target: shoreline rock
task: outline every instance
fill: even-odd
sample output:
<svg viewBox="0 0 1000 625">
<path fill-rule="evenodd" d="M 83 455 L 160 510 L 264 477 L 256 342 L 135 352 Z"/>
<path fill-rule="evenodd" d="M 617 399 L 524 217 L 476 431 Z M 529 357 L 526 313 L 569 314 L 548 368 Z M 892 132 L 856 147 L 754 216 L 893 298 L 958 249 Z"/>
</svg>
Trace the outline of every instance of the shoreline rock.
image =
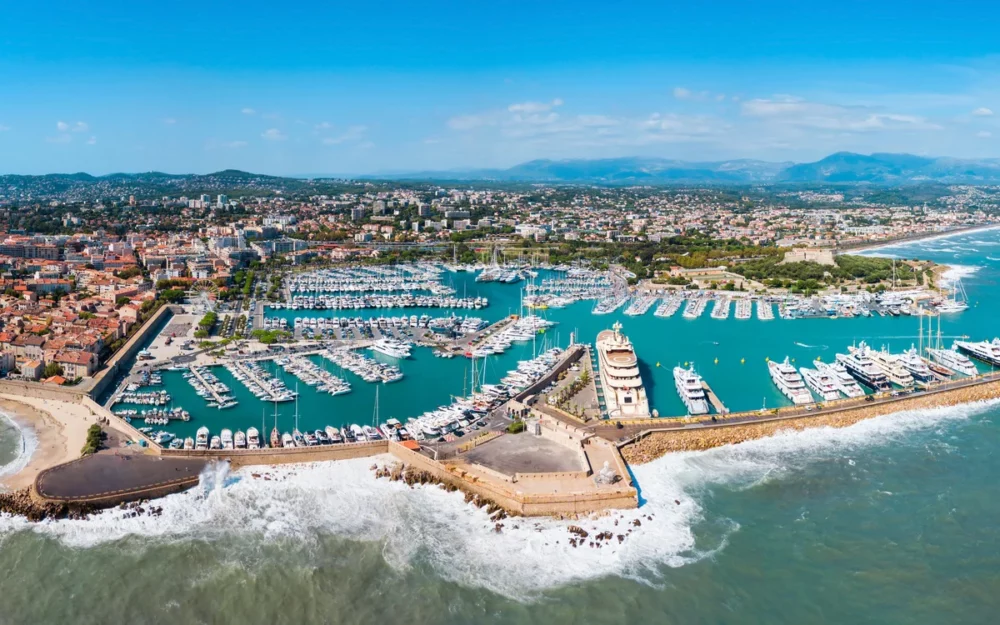
<svg viewBox="0 0 1000 625">
<path fill-rule="evenodd" d="M 0 494 L 0 513 L 5 513 L 25 518 L 33 523 L 47 519 L 83 519 L 96 509 L 88 504 L 78 504 L 46 502 L 38 502 L 32 497 L 29 487 L 19 490 Z"/>
</svg>

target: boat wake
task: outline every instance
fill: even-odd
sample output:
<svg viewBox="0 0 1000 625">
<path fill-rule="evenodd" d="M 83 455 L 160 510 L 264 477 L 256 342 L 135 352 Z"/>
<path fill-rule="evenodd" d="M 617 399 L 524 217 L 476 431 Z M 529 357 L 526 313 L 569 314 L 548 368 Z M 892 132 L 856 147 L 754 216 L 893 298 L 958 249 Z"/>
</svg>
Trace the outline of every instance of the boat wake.
<svg viewBox="0 0 1000 625">
<path fill-rule="evenodd" d="M 825 350 L 830 347 L 826 345 L 810 345 L 799 342 L 794 342 L 794 345 L 804 348 L 817 349 Z"/>
<path fill-rule="evenodd" d="M 485 511 L 465 503 L 462 495 L 431 486 L 411 488 L 402 483 L 375 479 L 369 468 L 373 458 L 285 467 L 249 467 L 231 473 L 225 463 L 206 468 L 198 488 L 159 500 L 160 516 L 130 516 L 127 510 L 110 509 L 83 521 L 50 521 L 37 524 L 0 516 L 0 541 L 9 532 L 25 530 L 47 534 L 71 546 L 85 548 L 133 537 L 132 548 L 144 542 L 194 541 L 236 535 L 249 545 L 277 539 L 299 541 L 308 548 L 325 535 L 380 544 L 384 559 L 398 571 L 427 565 L 443 578 L 466 586 L 486 588 L 520 600 L 533 600 L 544 590 L 574 582 L 615 575 L 658 586 L 667 570 L 711 557 L 724 549 L 740 523 L 711 512 L 711 501 L 720 492 L 745 490 L 793 474 L 811 464 L 855 454 L 859 449 L 900 442 L 912 431 L 939 429 L 944 422 L 960 422 L 999 404 L 994 402 L 938 409 L 918 410 L 880 417 L 842 429 L 824 428 L 785 432 L 769 438 L 705 451 L 672 454 L 633 469 L 645 503 L 639 509 L 583 520 L 507 518 L 499 534 Z M 615 536 L 602 547 L 570 546 L 568 527 L 577 524 L 592 535 L 606 531 Z"/>
<path fill-rule="evenodd" d="M 37 446 L 37 439 L 32 429 L 20 426 L 12 416 L 0 410 L 0 433 L 7 435 L 8 431 L 16 440 L 15 444 L 16 454 L 8 463 L 0 465 L 0 477 L 15 474 L 24 468 L 30 460 Z"/>
</svg>

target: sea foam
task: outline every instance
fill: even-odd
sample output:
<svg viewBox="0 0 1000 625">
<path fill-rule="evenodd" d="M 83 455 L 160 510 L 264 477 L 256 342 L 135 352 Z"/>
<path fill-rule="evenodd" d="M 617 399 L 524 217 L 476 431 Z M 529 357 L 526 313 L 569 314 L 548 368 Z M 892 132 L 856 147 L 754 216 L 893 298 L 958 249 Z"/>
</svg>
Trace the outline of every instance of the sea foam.
<svg viewBox="0 0 1000 625">
<path fill-rule="evenodd" d="M 369 468 L 373 458 L 295 466 L 246 468 L 230 473 L 226 464 L 209 466 L 196 489 L 158 500 L 162 515 L 128 517 L 128 511 L 111 509 L 81 521 L 64 520 L 30 524 L 20 519 L 0 518 L 0 539 L 11 532 L 28 529 L 49 535 L 73 547 L 90 547 L 129 537 L 159 542 L 201 540 L 237 534 L 243 541 L 299 540 L 308 545 L 317 537 L 333 535 L 346 539 L 382 543 L 382 555 L 391 566 L 404 571 L 417 562 L 429 564 L 442 578 L 467 586 L 488 588 L 510 597 L 529 600 L 543 590 L 577 581 L 615 575 L 655 584 L 669 567 L 678 567 L 717 554 L 739 528 L 737 521 L 710 512 L 713 490 L 744 490 L 782 477 L 811 463 L 902 440 L 910 433 L 968 419 L 999 403 L 983 402 L 955 407 L 908 411 L 864 421 L 846 428 L 819 428 L 784 432 L 768 438 L 704 451 L 671 454 L 633 469 L 645 504 L 638 509 L 573 522 L 539 518 L 507 518 L 499 534 L 485 512 L 466 503 L 462 495 L 431 486 L 411 488 L 402 483 L 376 479 Z M 569 545 L 568 526 L 577 524 L 592 534 L 605 531 L 628 536 L 620 545 L 616 537 L 602 548 Z M 712 539 L 698 529 L 710 526 Z"/>
<path fill-rule="evenodd" d="M 0 466 L 0 477 L 15 474 L 24 468 L 30 460 L 34 452 L 37 448 L 38 441 L 32 428 L 23 426 L 10 414 L 0 410 L 0 419 L 9 422 L 17 432 L 19 437 L 20 451 L 10 463 Z"/>
</svg>

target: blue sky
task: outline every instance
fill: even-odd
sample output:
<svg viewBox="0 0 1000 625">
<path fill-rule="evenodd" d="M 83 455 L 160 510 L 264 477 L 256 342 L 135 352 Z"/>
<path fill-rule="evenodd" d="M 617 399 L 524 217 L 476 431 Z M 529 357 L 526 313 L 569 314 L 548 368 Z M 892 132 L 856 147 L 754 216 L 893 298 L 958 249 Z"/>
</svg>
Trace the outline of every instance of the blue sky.
<svg viewBox="0 0 1000 625">
<path fill-rule="evenodd" d="M 589 158 L 641 155 L 693 160 L 740 158 L 806 161 L 837 151 L 894 151 L 966 157 L 1000 157 L 1000 40 L 996 36 L 1000 7 L 989 3 L 871 2 L 572 2 L 258 2 L 43 2 L 7 4 L 0 14 L 0 173 L 145 171 L 208 172 L 231 167 L 272 174 L 349 173 L 506 166 L 535 158 Z"/>
</svg>

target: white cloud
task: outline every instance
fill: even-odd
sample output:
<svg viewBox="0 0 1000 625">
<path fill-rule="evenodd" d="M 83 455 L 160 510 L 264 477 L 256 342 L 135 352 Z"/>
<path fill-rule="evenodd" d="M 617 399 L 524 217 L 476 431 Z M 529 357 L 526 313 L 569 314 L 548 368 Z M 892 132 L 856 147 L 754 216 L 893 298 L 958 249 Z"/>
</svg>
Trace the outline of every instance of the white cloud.
<svg viewBox="0 0 1000 625">
<path fill-rule="evenodd" d="M 324 121 L 315 125 L 315 129 L 318 130 L 327 130 L 332 128 L 334 126 L 330 122 Z"/>
<path fill-rule="evenodd" d="M 984 107 L 979 107 L 972 111 L 972 115 L 982 117 L 991 116 L 994 114 L 992 110 L 988 108 Z"/>
<path fill-rule="evenodd" d="M 241 113 L 245 115 L 255 115 L 256 111 L 252 108 L 247 107 L 242 109 L 241 108 Z"/>
<path fill-rule="evenodd" d="M 57 144 L 64 144 L 72 142 L 72 135 L 65 133 L 61 133 L 61 134 L 51 137 L 46 138 L 46 142 Z"/>
<path fill-rule="evenodd" d="M 97 140 L 96 136 L 92 136 L 86 141 L 87 145 L 95 145 L 97 144 Z"/>
<path fill-rule="evenodd" d="M 550 111 L 552 109 L 563 105 L 564 101 L 560 98 L 556 98 L 549 102 L 531 102 L 533 101 L 512 104 L 507 107 L 507 110 L 512 113 L 532 114 Z"/>
<path fill-rule="evenodd" d="M 234 149 L 246 147 L 248 145 L 248 141 L 236 140 L 235 141 L 231 141 L 223 143 L 222 146 L 228 148 Z"/>
<path fill-rule="evenodd" d="M 693 94 L 689 89 L 682 87 L 675 87 L 673 90 L 673 96 L 677 99 L 683 100 L 690 99 Z"/>
<path fill-rule="evenodd" d="M 741 111 L 743 116 L 762 120 L 768 123 L 834 131 L 857 132 L 906 129 L 934 130 L 941 129 L 939 125 L 932 123 L 922 116 L 883 112 L 879 109 L 865 106 L 847 106 L 808 101 L 794 96 L 781 95 L 770 98 L 757 98 L 742 102 Z"/>
<path fill-rule="evenodd" d="M 465 131 L 496 123 L 491 120 L 490 116 L 484 115 L 459 115 L 449 119 L 447 125 L 454 130 Z"/>
<path fill-rule="evenodd" d="M 282 132 L 276 128 L 270 128 L 262 133 L 261 137 L 267 140 L 276 141 L 282 141 L 287 139 L 287 135 Z"/>
<path fill-rule="evenodd" d="M 351 125 L 340 136 L 324 138 L 322 142 L 326 145 L 334 145 L 361 140 L 367 131 L 367 127 L 363 125 Z"/>
<path fill-rule="evenodd" d="M 1 124 L 0 125 L 0 132 L 5 132 L 11 130 L 11 127 Z"/>
<path fill-rule="evenodd" d="M 62 133 L 69 132 L 84 132 L 90 128 L 86 122 L 79 121 L 72 124 L 62 121 L 58 121 L 56 125 L 58 131 Z"/>
<path fill-rule="evenodd" d="M 163 118 L 163 123 L 168 125 L 172 125 L 177 123 L 177 120 L 174 118 L 165 118 L 164 120 Z"/>
<path fill-rule="evenodd" d="M 976 136 L 980 138 L 988 138 L 992 137 L 992 133 L 990 131 L 982 130 L 977 133 Z"/>
</svg>

